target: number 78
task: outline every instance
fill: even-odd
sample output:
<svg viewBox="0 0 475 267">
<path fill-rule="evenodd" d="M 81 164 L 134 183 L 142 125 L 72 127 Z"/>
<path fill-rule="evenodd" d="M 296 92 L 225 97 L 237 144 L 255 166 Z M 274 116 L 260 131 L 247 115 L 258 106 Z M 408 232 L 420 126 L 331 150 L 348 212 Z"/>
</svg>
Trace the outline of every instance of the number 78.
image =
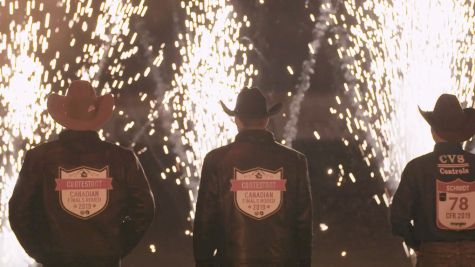
<svg viewBox="0 0 475 267">
<path fill-rule="evenodd" d="M 453 201 L 451 208 L 452 211 L 456 206 L 458 202 L 458 208 L 461 210 L 467 210 L 468 208 L 468 198 L 466 197 L 451 197 L 448 199 Z"/>
</svg>

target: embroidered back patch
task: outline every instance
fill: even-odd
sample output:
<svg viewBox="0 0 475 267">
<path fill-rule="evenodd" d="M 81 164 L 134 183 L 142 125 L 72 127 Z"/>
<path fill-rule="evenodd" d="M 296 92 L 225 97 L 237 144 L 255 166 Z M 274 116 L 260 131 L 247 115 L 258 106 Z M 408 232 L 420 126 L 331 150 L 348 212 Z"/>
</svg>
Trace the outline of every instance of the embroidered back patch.
<svg viewBox="0 0 475 267">
<path fill-rule="evenodd" d="M 99 169 L 84 166 L 68 170 L 59 167 L 59 178 L 55 179 L 56 183 L 55 191 L 59 191 L 59 200 L 62 208 L 70 214 L 81 219 L 88 219 L 102 212 L 107 206 L 109 198 L 108 191 L 113 189 L 112 186 L 112 179 L 109 175 L 109 166 Z"/>
<path fill-rule="evenodd" d="M 436 180 L 436 208 L 437 226 L 439 229 L 450 230 L 470 230 L 475 229 L 475 182 L 466 182 L 460 179 L 449 182 L 443 182 L 439 180 Z"/>
<path fill-rule="evenodd" d="M 283 177 L 283 169 L 281 168 L 275 171 L 272 171 L 261 168 L 256 168 L 245 171 L 241 171 L 235 168 L 234 171 L 234 179 L 231 180 L 231 191 L 234 192 L 236 207 L 244 214 L 254 219 L 260 220 L 268 217 L 277 212 L 281 207 L 283 199 L 283 194 L 282 192 L 286 190 L 286 181 Z"/>
</svg>

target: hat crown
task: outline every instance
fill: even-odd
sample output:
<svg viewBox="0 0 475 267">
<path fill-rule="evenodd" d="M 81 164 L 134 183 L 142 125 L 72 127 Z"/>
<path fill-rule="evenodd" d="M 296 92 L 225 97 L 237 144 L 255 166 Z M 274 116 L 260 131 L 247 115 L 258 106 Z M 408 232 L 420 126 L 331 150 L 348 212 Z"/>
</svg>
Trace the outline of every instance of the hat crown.
<svg viewBox="0 0 475 267">
<path fill-rule="evenodd" d="M 256 117 L 265 117 L 267 113 L 267 107 L 266 100 L 263 94 L 256 88 L 244 88 L 238 95 L 236 103 L 235 110 L 238 116 L 249 117 L 251 116 Z"/>
<path fill-rule="evenodd" d="M 464 117 L 464 112 L 456 96 L 449 94 L 442 94 L 438 99 L 435 105 L 433 112 L 433 116 L 437 118 L 438 125 L 442 128 L 448 127 L 451 125 L 463 123 Z"/>
<path fill-rule="evenodd" d="M 79 101 L 83 101 L 89 99 L 93 100 L 96 99 L 96 94 L 94 89 L 88 81 L 80 80 L 76 80 L 78 81 L 73 81 L 67 91 L 66 96 L 69 98 L 76 99 Z"/>
<path fill-rule="evenodd" d="M 67 91 L 66 98 L 67 99 L 66 112 L 70 117 L 81 120 L 88 120 L 94 116 L 96 112 L 96 108 L 95 103 L 97 99 L 94 89 L 88 81 L 79 80 L 73 81 Z"/>
<path fill-rule="evenodd" d="M 239 93 L 236 102 L 235 109 L 231 110 L 221 101 L 221 105 L 223 109 L 228 115 L 233 116 L 237 116 L 243 118 L 250 118 L 259 119 L 272 116 L 276 114 L 280 111 L 282 107 L 282 103 L 278 103 L 273 105 L 270 109 L 267 109 L 267 104 L 266 99 L 259 89 L 254 87 L 250 88 L 244 87 Z"/>
</svg>

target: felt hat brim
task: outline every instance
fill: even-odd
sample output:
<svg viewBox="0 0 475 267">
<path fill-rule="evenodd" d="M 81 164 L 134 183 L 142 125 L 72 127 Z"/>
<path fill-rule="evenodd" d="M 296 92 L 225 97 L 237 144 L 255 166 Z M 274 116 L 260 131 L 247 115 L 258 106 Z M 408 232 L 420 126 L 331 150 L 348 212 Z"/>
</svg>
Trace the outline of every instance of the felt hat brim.
<svg viewBox="0 0 475 267">
<path fill-rule="evenodd" d="M 108 94 L 101 96 L 97 96 L 95 104 L 96 112 L 92 118 L 87 120 L 83 120 L 72 118 L 67 114 L 66 110 L 67 110 L 66 106 L 68 102 L 67 97 L 68 96 L 64 96 L 56 94 L 52 94 L 48 97 L 47 104 L 47 109 L 52 118 L 58 123 L 68 129 L 76 130 L 80 131 L 95 130 L 99 129 L 111 116 L 114 108 L 114 99 L 112 94 Z"/>
<path fill-rule="evenodd" d="M 256 116 L 260 118 L 263 117 L 269 117 L 277 114 L 281 110 L 283 106 L 282 103 L 276 103 L 278 104 L 274 104 L 271 108 L 267 110 L 266 114 L 263 114 L 263 116 Z M 230 116 L 240 116 L 240 114 L 234 110 L 232 110 L 225 105 L 221 100 L 220 103 L 222 107 L 224 112 Z"/>
<path fill-rule="evenodd" d="M 475 133 L 475 109 L 471 108 L 467 108 L 463 109 L 463 117 L 460 123 L 451 127 L 447 125 L 442 126 L 437 123 L 437 118 L 432 111 L 423 111 L 419 106 L 419 112 L 428 123 L 435 132 L 439 136 L 443 139 L 450 142 L 462 142 L 467 140 L 471 138 Z"/>
</svg>

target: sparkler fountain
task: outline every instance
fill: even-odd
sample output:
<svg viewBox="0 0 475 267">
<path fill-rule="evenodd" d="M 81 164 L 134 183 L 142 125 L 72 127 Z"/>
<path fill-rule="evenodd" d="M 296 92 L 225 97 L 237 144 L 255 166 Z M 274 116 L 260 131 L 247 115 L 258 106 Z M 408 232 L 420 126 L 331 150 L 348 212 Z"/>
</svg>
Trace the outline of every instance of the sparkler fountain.
<svg viewBox="0 0 475 267">
<path fill-rule="evenodd" d="M 186 10 L 187 17 L 185 21 L 186 33 L 180 34 L 175 46 L 180 47 L 182 62 L 180 67 L 173 66 L 177 71 L 172 82 L 173 89 L 166 93 L 163 102 L 166 109 L 173 114 L 174 121 L 171 126 L 171 135 L 165 139 L 174 143 L 174 150 L 178 155 L 174 165 L 161 174 L 163 179 L 174 173 L 181 173 L 180 177 L 176 179 L 178 185 L 183 183 L 188 187 L 190 200 L 193 206 L 188 220 L 192 221 L 194 217 L 194 206 L 199 178 L 199 174 L 205 154 L 211 150 L 227 143 L 235 136 L 237 130 L 233 122 L 223 111 L 219 104 L 220 100 L 231 106 L 241 88 L 252 84 L 252 78 L 257 73 L 252 64 L 248 64 L 246 52 L 252 49 L 252 45 L 244 45 L 239 41 L 240 29 L 245 26 L 249 27 L 250 23 L 245 16 L 240 20 L 227 0 L 197 1 L 181 2 L 181 7 Z M 192 235 L 191 230 L 185 230 L 186 235 Z M 168 154 L 168 145 L 163 148 Z"/>
<path fill-rule="evenodd" d="M 7 227 L 7 203 L 13 189 L 23 156 L 24 150 L 17 147 L 38 143 L 42 138 L 40 134 L 49 134 L 54 129 L 46 127 L 38 129 L 34 126 L 39 122 L 54 126 L 50 119 L 43 112 L 46 106 L 45 97 L 50 91 L 50 87 L 46 87 L 42 83 L 43 66 L 34 54 L 31 38 L 36 39 L 39 23 L 30 21 L 23 28 L 12 23 L 10 27 L 13 33 L 10 37 L 3 35 L 1 54 L 8 50 L 17 52 L 10 54 L 8 65 L 4 65 L 1 70 L 0 87 L 1 103 L 5 114 L 0 122 L 0 126 L 3 130 L 0 152 L 2 159 L 2 165 L 0 171 L 2 190 L 0 194 L 0 222 L 2 235 L 0 239 L 2 251 L 9 252 L 15 251 L 19 253 L 5 253 L 0 259 L 2 265 L 13 262 L 28 262 L 26 255 L 22 251 L 13 235 Z M 15 248 L 10 247 L 16 244 Z"/>
<path fill-rule="evenodd" d="M 347 127 L 354 140 L 358 142 L 368 164 L 380 164 L 380 173 L 385 181 L 398 182 L 400 172 L 409 159 L 431 150 L 432 144 L 429 128 L 418 113 L 418 106 L 425 110 L 432 109 L 436 99 L 443 92 L 456 93 L 467 107 L 473 104 L 473 87 L 475 82 L 472 78 L 473 55 L 469 55 L 475 46 L 473 36 L 475 17 L 473 13 L 473 3 L 438 1 L 366 1 L 359 5 L 352 1 L 344 1 L 344 9 L 346 13 L 335 19 L 337 27 L 346 28 L 347 36 L 333 36 L 328 42 L 339 44 L 338 38 L 348 38 L 349 45 L 338 47 L 338 52 L 344 69 L 356 79 L 357 83 L 351 87 L 345 84 L 345 96 L 337 96 L 337 106 L 332 112 L 347 122 Z M 348 109 L 349 105 L 355 107 L 354 112 Z M 351 25 L 350 20 L 356 22 Z"/>
</svg>

